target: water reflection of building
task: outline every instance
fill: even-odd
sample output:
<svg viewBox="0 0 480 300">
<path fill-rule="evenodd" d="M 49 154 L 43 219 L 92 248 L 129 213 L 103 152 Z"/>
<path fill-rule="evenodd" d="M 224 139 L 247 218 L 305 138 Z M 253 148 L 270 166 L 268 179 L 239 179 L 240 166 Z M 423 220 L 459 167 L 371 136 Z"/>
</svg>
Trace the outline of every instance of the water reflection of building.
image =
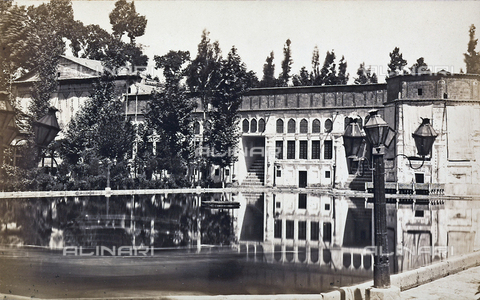
<svg viewBox="0 0 480 300">
<path fill-rule="evenodd" d="M 252 261 L 285 264 L 315 265 L 324 269 L 353 271 L 357 274 L 372 271 L 373 236 L 372 227 L 373 222 L 372 205 L 362 198 L 336 197 L 329 195 L 319 195 L 306 191 L 305 193 L 291 192 L 261 195 L 257 201 L 252 202 L 250 196 L 237 195 L 237 199 L 241 204 L 240 209 L 235 212 L 237 222 L 236 233 L 240 238 L 241 249 Z M 477 248 L 477 229 L 480 225 L 477 217 L 480 212 L 480 206 L 477 201 L 457 199 L 441 201 L 427 200 L 420 204 L 401 199 L 402 195 L 398 195 L 400 201 L 396 203 L 389 202 L 387 210 L 387 220 L 389 248 L 381 251 L 390 253 L 391 269 L 392 273 L 416 268 L 455 255 L 472 252 Z"/>
</svg>

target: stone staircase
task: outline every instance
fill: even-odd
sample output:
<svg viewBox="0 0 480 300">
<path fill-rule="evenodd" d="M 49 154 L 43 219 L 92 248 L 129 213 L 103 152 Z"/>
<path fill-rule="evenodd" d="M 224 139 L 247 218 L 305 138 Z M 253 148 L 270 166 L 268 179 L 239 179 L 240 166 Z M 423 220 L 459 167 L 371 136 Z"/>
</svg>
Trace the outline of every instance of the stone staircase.
<svg viewBox="0 0 480 300">
<path fill-rule="evenodd" d="M 262 187 L 264 184 L 264 160 L 265 159 L 261 158 L 254 161 L 248 170 L 247 176 L 246 177 L 243 181 L 242 186 L 255 188 L 253 187 Z"/>
<path fill-rule="evenodd" d="M 351 190 L 364 191 L 365 191 L 365 183 L 369 182 L 373 182 L 373 172 L 368 166 L 366 163 L 361 165 L 355 174 L 350 174 L 345 184 L 345 187 Z"/>
</svg>

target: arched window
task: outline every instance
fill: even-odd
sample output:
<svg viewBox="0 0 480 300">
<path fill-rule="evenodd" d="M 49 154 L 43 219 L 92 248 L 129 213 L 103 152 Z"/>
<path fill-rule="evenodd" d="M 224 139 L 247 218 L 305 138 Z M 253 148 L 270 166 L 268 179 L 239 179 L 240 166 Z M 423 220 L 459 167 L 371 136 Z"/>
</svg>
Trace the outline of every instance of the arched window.
<svg viewBox="0 0 480 300">
<path fill-rule="evenodd" d="M 302 119 L 300 123 L 300 133 L 308 133 L 308 121 L 306 119 Z"/>
<path fill-rule="evenodd" d="M 194 124 L 194 134 L 200 134 L 200 123 L 197 121 L 195 121 Z"/>
<path fill-rule="evenodd" d="M 262 133 L 265 131 L 265 121 L 262 117 L 260 120 L 259 118 L 258 125 L 258 131 Z"/>
<path fill-rule="evenodd" d="M 276 132 L 279 133 L 283 133 L 284 131 L 284 121 L 281 119 L 277 119 L 276 124 Z"/>
<path fill-rule="evenodd" d="M 287 128 L 287 133 L 295 133 L 295 130 L 296 124 L 295 120 L 291 119 L 288 121 Z"/>
<path fill-rule="evenodd" d="M 244 119 L 242 125 L 242 129 L 244 133 L 247 133 L 249 130 L 249 121 L 246 119 Z"/>
<path fill-rule="evenodd" d="M 331 119 L 327 119 L 325 122 L 325 131 L 328 133 L 332 131 L 333 127 L 333 123 Z"/>
<path fill-rule="evenodd" d="M 256 119 L 252 119 L 250 123 L 250 132 L 255 133 L 253 132 L 257 132 L 257 123 Z"/>
<path fill-rule="evenodd" d="M 320 133 L 320 121 L 318 119 L 314 119 L 316 120 L 313 120 L 312 125 L 312 133 Z"/>
<path fill-rule="evenodd" d="M 348 126 L 353 120 L 351 117 L 345 117 L 344 122 L 344 128 L 345 130 Z"/>
</svg>

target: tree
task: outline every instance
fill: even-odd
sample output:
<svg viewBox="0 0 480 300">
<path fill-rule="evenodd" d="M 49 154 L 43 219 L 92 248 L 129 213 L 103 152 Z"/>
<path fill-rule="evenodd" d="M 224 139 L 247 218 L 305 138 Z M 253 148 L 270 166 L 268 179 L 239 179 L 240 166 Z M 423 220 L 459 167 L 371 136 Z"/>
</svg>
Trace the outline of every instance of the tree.
<svg viewBox="0 0 480 300">
<path fill-rule="evenodd" d="M 399 73 L 403 72 L 403 74 L 405 74 L 405 70 L 404 69 L 407 64 L 407 61 L 403 59 L 403 55 L 400 52 L 399 48 L 395 47 L 393 51 L 389 54 L 390 58 L 390 61 L 388 65 L 388 76 L 391 77 L 396 75 Z"/>
<path fill-rule="evenodd" d="M 292 78 L 293 85 L 296 86 L 308 86 L 312 85 L 311 82 L 310 75 L 306 69 L 306 67 L 302 67 L 299 73 L 300 74 L 295 74 Z"/>
<path fill-rule="evenodd" d="M 185 87 L 181 82 L 185 76 L 190 58 L 189 52 L 179 51 L 171 51 L 163 56 L 155 56 L 154 60 L 156 64 L 155 68 L 162 69 L 166 82 L 163 90 L 152 93 L 152 100 L 148 102 L 145 114 L 147 128 L 152 129 L 161 143 L 157 143 L 155 158 L 155 163 L 157 167 L 156 171 L 161 173 L 166 170 L 171 176 L 176 185 L 185 185 L 184 179 L 188 164 L 193 156 L 193 137 L 192 114 L 195 107 L 194 99 L 189 96 Z"/>
<path fill-rule="evenodd" d="M 0 17 L 0 30 L 2 34 L 0 38 L 1 47 L 0 52 L 0 63 L 2 70 L 0 77 L 0 87 L 9 89 L 9 83 L 16 77 L 28 71 L 36 69 L 39 79 L 34 85 L 32 96 L 34 100 L 30 109 L 35 119 L 44 115 L 49 104 L 50 95 L 56 87 L 58 57 L 65 52 L 65 41 L 72 39 L 72 29 L 74 25 L 73 10 L 70 1 L 60 0 L 53 0 L 48 3 L 42 4 L 37 7 L 31 6 L 27 8 L 9 3 L 2 3 Z"/>
<path fill-rule="evenodd" d="M 274 52 L 272 51 L 268 57 L 267 55 L 266 62 L 263 67 L 263 76 L 261 81 L 260 82 L 260 87 L 275 87 L 277 82 L 276 78 L 275 77 L 275 64 L 273 63 L 274 59 Z"/>
<path fill-rule="evenodd" d="M 424 62 L 424 58 L 422 57 L 421 57 L 417 59 L 416 63 L 411 66 L 413 67 L 410 67 L 410 70 L 412 74 L 419 74 L 428 73 L 431 71 L 428 69 L 428 65 Z"/>
<path fill-rule="evenodd" d="M 470 27 L 469 32 L 469 41 L 467 51 L 467 53 L 464 53 L 464 60 L 466 64 L 466 73 L 476 74 L 480 74 L 480 53 L 475 50 L 477 45 L 478 39 L 475 38 L 475 33 L 476 29 L 473 23 Z"/>
<path fill-rule="evenodd" d="M 291 55 L 291 49 L 290 47 L 291 43 L 290 39 L 287 39 L 284 46 L 283 51 L 284 55 L 284 59 L 282 62 L 282 71 L 280 75 L 279 76 L 278 85 L 284 87 L 288 86 L 290 79 L 290 73 L 293 62 Z"/>
<path fill-rule="evenodd" d="M 146 27 L 147 21 L 145 16 L 141 16 L 137 13 L 133 0 L 130 4 L 125 0 L 119 0 L 115 3 L 115 7 L 109 16 L 110 20 L 110 24 L 112 25 L 113 34 L 117 39 L 121 39 L 124 33 L 126 33 L 130 40 L 130 44 L 134 44 L 135 38 L 143 35 Z"/>
<path fill-rule="evenodd" d="M 357 71 L 358 78 L 355 78 L 354 84 L 369 84 L 378 83 L 378 79 L 376 74 L 372 72 L 370 66 L 367 70 L 365 67 L 365 63 L 361 63 Z"/>
<path fill-rule="evenodd" d="M 186 81 L 189 88 L 190 92 L 201 98 L 203 108 L 207 109 L 208 105 L 211 101 L 211 92 L 217 87 L 219 80 L 219 71 L 221 63 L 221 52 L 218 40 L 212 43 L 209 37 L 209 32 L 205 29 L 202 33 L 201 40 L 198 46 L 198 50 L 196 58 L 191 63 L 187 70 L 187 77 Z"/>
<path fill-rule="evenodd" d="M 134 128 L 130 121 L 125 119 L 123 115 L 117 112 L 124 110 L 119 91 L 115 87 L 115 77 L 106 71 L 101 78 L 95 83 L 92 94 L 83 107 L 69 123 L 60 147 L 60 153 L 66 173 L 70 173 L 73 180 L 74 186 L 69 188 L 94 188 L 105 187 L 105 167 L 100 167 L 100 161 L 116 162 L 112 172 L 112 184 L 117 184 L 113 178 L 123 179 L 128 178 L 127 160 L 128 154 L 132 152 L 134 137 Z"/>
<path fill-rule="evenodd" d="M 323 66 L 321 70 L 321 74 L 320 75 L 321 79 L 320 81 L 322 85 L 335 85 L 337 81 L 336 78 L 336 72 L 335 55 L 333 49 L 332 52 L 328 51 L 327 51 Z"/>
<path fill-rule="evenodd" d="M 315 47 L 312 54 L 312 72 L 311 77 L 312 85 L 320 85 L 322 84 L 322 80 L 321 75 L 320 68 L 319 51 L 317 46 L 315 46 Z"/>
<path fill-rule="evenodd" d="M 337 77 L 336 84 L 342 85 L 346 85 L 348 81 L 349 77 L 349 75 L 347 72 L 347 63 L 345 60 L 345 59 L 343 55 L 342 58 L 339 63 L 339 69 Z"/>
<path fill-rule="evenodd" d="M 212 163 L 221 167 L 223 172 L 224 168 L 231 165 L 238 159 L 235 154 L 235 147 L 237 146 L 240 135 L 238 128 L 239 117 L 237 113 L 242 101 L 242 96 L 249 87 L 248 75 L 245 64 L 241 60 L 234 45 L 228 54 L 227 58 L 222 61 L 220 72 L 221 75 L 219 83 L 214 93 L 212 104 L 212 110 L 209 114 L 209 117 L 212 122 L 212 127 L 206 128 L 205 137 L 205 143 L 213 150 L 215 155 L 211 155 L 209 159 Z"/>
</svg>

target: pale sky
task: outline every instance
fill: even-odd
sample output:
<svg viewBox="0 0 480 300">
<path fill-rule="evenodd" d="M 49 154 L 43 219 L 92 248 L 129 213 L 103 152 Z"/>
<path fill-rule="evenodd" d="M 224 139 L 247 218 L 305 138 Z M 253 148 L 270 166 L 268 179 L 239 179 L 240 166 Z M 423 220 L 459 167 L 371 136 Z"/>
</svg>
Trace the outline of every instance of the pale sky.
<svg viewBox="0 0 480 300">
<path fill-rule="evenodd" d="M 477 28 L 477 38 L 480 37 L 480 1 L 273 1 L 159 1 L 137 0 L 135 4 L 138 13 L 145 15 L 148 21 L 145 35 L 136 40 L 145 46 L 144 51 L 149 57 L 151 64 L 154 55 L 164 55 L 170 50 L 188 50 L 194 59 L 203 29 L 208 29 L 212 40 L 218 40 L 225 57 L 232 45 L 237 46 L 239 54 L 249 70 L 255 71 L 260 80 L 266 58 L 272 50 L 275 54 L 276 74 L 280 73 L 283 56 L 283 44 L 290 38 L 293 59 L 292 74 L 296 74 L 303 65 L 310 71 L 313 48 L 318 45 L 322 64 L 326 51 L 334 49 L 338 61 L 343 54 L 348 64 L 348 71 L 352 83 L 360 63 L 364 62 L 377 72 L 382 83 L 389 60 L 389 54 L 395 47 L 399 47 L 410 67 L 421 56 L 433 70 L 447 69 L 452 72 L 466 71 L 463 56 L 467 49 L 469 25 L 474 24 Z M 114 7 L 115 1 L 81 1 L 73 0 L 75 18 L 86 24 L 98 24 L 111 33 L 111 27 L 108 16 Z M 16 1 L 20 4 L 37 4 L 41 1 Z"/>
</svg>

